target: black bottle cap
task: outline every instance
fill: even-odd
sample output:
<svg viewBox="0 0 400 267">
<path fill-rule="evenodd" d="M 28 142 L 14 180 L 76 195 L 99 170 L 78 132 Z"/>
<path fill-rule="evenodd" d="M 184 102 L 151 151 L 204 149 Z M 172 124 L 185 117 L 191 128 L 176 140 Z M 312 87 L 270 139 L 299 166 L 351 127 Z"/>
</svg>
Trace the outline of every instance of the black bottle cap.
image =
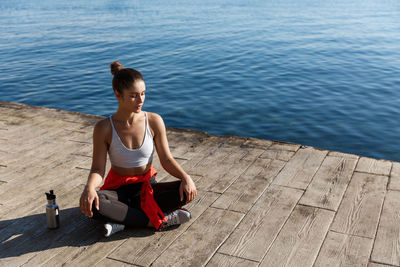
<svg viewBox="0 0 400 267">
<path fill-rule="evenodd" d="M 45 193 L 47 197 L 47 200 L 52 200 L 56 199 L 56 197 L 53 190 L 50 190 L 50 193 L 45 192 L 47 193 Z"/>
</svg>

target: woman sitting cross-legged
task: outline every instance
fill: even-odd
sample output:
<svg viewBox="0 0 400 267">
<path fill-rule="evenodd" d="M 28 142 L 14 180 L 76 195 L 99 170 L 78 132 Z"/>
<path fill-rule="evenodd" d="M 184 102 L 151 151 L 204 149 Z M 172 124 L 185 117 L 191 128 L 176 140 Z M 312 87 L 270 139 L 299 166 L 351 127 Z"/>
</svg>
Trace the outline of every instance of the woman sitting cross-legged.
<svg viewBox="0 0 400 267">
<path fill-rule="evenodd" d="M 118 109 L 113 115 L 100 121 L 95 125 L 93 135 L 93 154 L 92 165 L 88 180 L 80 198 L 80 209 L 86 215 L 105 222 L 104 229 L 106 237 L 125 228 L 125 226 L 132 227 L 140 227 L 149 226 L 154 227 L 158 230 L 164 230 L 170 226 L 185 223 L 191 218 L 190 213 L 182 207 L 193 200 L 197 193 L 195 185 L 191 178 L 174 159 L 169 149 L 165 126 L 161 117 L 154 113 L 142 111 L 146 88 L 142 75 L 136 70 L 129 68 L 125 68 L 118 62 L 112 62 L 111 67 L 111 72 L 114 76 L 112 83 L 114 93 L 118 101 Z M 181 181 L 157 183 L 155 179 L 157 172 L 152 166 L 154 147 L 155 147 L 162 166 L 172 176 L 177 177 Z M 111 168 L 106 177 L 103 185 L 98 192 L 96 189 L 102 182 L 105 172 L 107 152 L 111 162 Z"/>
</svg>

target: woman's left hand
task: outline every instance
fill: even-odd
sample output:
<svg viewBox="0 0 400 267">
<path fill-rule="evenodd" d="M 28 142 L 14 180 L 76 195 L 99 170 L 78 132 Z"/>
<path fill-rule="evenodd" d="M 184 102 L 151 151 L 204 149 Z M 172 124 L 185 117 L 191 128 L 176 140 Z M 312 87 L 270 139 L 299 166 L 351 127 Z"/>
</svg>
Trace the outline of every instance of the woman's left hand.
<svg viewBox="0 0 400 267">
<path fill-rule="evenodd" d="M 190 176 L 186 179 L 182 179 L 179 190 L 180 198 L 182 202 L 184 198 L 184 194 L 183 196 L 184 192 L 186 196 L 186 204 L 190 202 L 196 197 L 197 193 L 196 187 L 193 181 Z"/>
</svg>

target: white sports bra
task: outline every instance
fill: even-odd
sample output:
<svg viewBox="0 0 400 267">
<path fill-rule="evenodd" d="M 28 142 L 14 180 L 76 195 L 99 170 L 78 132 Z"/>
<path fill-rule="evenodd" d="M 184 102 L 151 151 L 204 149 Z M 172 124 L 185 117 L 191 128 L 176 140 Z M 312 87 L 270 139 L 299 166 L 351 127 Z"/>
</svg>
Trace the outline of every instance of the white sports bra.
<svg viewBox="0 0 400 267">
<path fill-rule="evenodd" d="M 112 139 L 108 151 L 110 160 L 112 165 L 124 168 L 128 168 L 139 167 L 144 166 L 151 162 L 153 158 L 154 146 L 153 137 L 151 133 L 150 129 L 148 125 L 148 119 L 147 112 L 145 112 L 145 134 L 143 142 L 141 146 L 137 149 L 130 149 L 125 146 L 122 142 L 115 129 L 111 116 L 109 117 L 112 127 Z"/>
</svg>

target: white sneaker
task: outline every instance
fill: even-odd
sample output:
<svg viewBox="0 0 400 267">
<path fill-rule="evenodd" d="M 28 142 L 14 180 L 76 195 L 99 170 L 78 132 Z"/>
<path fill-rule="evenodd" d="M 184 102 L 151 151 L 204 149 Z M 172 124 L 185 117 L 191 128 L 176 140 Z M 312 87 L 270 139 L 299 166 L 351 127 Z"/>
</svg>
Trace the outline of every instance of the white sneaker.
<svg viewBox="0 0 400 267">
<path fill-rule="evenodd" d="M 120 231 L 124 230 L 125 226 L 126 225 L 114 223 L 109 223 L 109 222 L 104 224 L 104 236 L 107 237 L 111 236 L 111 235 Z"/>
<path fill-rule="evenodd" d="M 182 224 L 187 222 L 191 219 L 191 215 L 190 212 L 184 209 L 178 209 L 176 210 L 171 212 L 167 214 L 165 214 L 166 220 L 167 218 L 166 225 L 164 226 L 168 227 L 170 226 Z"/>
</svg>

